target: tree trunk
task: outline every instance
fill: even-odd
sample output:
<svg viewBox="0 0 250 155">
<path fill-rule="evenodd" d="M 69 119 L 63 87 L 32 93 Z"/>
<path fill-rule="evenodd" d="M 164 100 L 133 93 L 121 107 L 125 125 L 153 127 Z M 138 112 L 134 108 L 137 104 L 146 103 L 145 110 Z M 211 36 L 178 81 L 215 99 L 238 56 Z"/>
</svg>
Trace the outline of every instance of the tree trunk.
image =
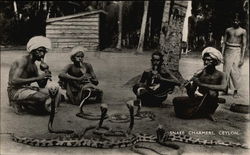
<svg viewBox="0 0 250 155">
<path fill-rule="evenodd" d="M 182 31 L 188 2 L 186 1 L 176 1 L 174 4 L 174 0 L 170 1 L 166 0 L 165 3 L 162 21 L 162 28 L 160 36 L 160 51 L 164 56 L 163 69 L 165 68 L 169 69 L 178 80 L 183 84 L 185 80 L 182 76 L 179 71 L 179 63 L 181 48 Z M 138 82 L 141 76 L 142 75 L 137 75 L 139 76 L 134 77 L 124 84 L 124 86 L 128 87 L 132 87 L 134 84 Z M 178 15 L 174 14 L 174 10 L 178 9 L 179 13 Z"/>
<path fill-rule="evenodd" d="M 164 56 L 163 68 L 168 68 L 176 77 L 182 83 L 185 81 L 179 72 L 179 62 L 181 51 L 181 46 L 182 32 L 184 21 L 186 11 L 188 2 L 186 1 L 175 1 L 171 0 L 173 1 L 165 1 L 165 3 L 162 21 L 162 29 L 160 39 L 160 51 Z"/>
<path fill-rule="evenodd" d="M 118 19 L 119 17 L 118 22 L 118 32 L 119 30 L 118 34 L 119 32 L 118 36 L 118 40 L 116 48 L 119 49 L 121 49 L 122 35 L 122 14 L 123 2 L 121 1 L 119 1 L 119 14 Z"/>
<path fill-rule="evenodd" d="M 149 1 L 144 1 L 144 12 L 142 20 L 141 30 L 140 37 L 137 49 L 137 53 L 143 53 L 143 49 L 144 41 L 145 34 L 146 24 L 148 11 Z"/>
<path fill-rule="evenodd" d="M 18 12 L 17 8 L 17 4 L 16 1 L 13 1 L 13 6 L 15 14 L 15 19 L 16 21 L 19 20 Z"/>
</svg>

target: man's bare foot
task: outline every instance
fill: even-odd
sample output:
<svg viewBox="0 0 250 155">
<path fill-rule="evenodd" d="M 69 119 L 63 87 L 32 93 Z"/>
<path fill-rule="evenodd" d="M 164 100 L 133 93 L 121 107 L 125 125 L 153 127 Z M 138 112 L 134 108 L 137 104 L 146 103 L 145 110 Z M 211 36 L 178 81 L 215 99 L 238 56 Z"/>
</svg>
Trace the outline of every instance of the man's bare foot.
<svg viewBox="0 0 250 155">
<path fill-rule="evenodd" d="M 217 121 L 212 114 L 208 114 L 207 117 L 209 120 L 216 122 Z"/>
<path fill-rule="evenodd" d="M 22 115 L 28 113 L 23 109 L 22 105 L 21 105 L 17 103 L 13 103 L 12 105 L 14 109 L 14 112 L 19 115 Z"/>
</svg>

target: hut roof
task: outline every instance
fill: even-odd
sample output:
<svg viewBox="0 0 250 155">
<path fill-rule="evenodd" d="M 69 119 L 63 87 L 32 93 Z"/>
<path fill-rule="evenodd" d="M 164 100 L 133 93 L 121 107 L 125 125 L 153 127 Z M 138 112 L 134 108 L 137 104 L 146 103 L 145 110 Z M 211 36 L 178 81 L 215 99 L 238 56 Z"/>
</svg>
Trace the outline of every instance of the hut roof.
<svg viewBox="0 0 250 155">
<path fill-rule="evenodd" d="M 50 18 L 46 20 L 46 23 L 49 23 L 62 20 L 74 18 L 84 16 L 93 15 L 91 14 L 96 14 L 100 13 L 107 14 L 105 11 L 101 10 L 95 10 L 97 11 L 85 12 L 76 14 L 64 16 L 62 17 Z"/>
</svg>

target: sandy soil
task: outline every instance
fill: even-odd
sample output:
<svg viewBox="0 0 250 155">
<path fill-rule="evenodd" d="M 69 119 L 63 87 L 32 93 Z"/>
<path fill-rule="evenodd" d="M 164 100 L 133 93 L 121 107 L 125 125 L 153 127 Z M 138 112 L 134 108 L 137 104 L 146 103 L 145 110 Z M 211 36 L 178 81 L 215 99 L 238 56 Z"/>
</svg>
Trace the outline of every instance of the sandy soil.
<svg viewBox="0 0 250 155">
<path fill-rule="evenodd" d="M 229 96 L 223 96 L 227 102 L 220 105 L 215 114 L 218 122 L 212 122 L 206 119 L 199 119 L 185 120 L 175 117 L 172 101 L 174 96 L 185 95 L 177 89 L 164 103 L 164 107 L 158 108 L 151 108 L 143 107 L 143 111 L 151 111 L 155 113 L 156 117 L 156 121 L 143 120 L 139 121 L 135 121 L 133 132 L 141 132 L 154 134 L 158 124 L 162 124 L 166 130 L 175 132 L 179 131 L 183 131 L 193 137 L 203 139 L 214 139 L 222 141 L 226 141 L 246 143 L 249 138 L 249 132 L 246 131 L 249 127 L 249 116 L 246 114 L 234 113 L 229 110 L 231 104 L 236 103 L 249 104 L 249 60 L 247 59 L 243 68 L 242 79 L 241 98 L 236 100 Z M 129 100 L 135 98 L 130 87 L 123 85 L 130 79 L 134 77 L 150 66 L 150 52 L 140 55 L 135 55 L 130 51 L 117 53 L 97 53 L 91 52 L 86 54 L 87 56 L 86 60 L 92 64 L 100 82 L 99 86 L 104 92 L 104 96 L 103 103 L 108 104 L 108 114 L 119 112 L 128 113 L 125 103 Z M 20 136 L 39 137 L 53 137 L 57 135 L 48 133 L 47 126 L 49 116 L 43 116 L 27 114 L 21 116 L 14 113 L 12 109 L 8 106 L 8 100 L 6 91 L 8 78 L 8 73 L 11 63 L 17 58 L 21 57 L 26 52 L 22 51 L 1 52 L 1 133 L 14 133 Z M 29 146 L 12 142 L 8 134 L 1 134 L 1 154 L 94 154 L 137 154 L 128 148 L 120 149 L 98 149 L 82 147 L 80 148 L 58 147 L 42 148 Z M 249 149 L 234 148 L 219 146 L 205 146 L 188 144 L 173 142 L 181 147 L 178 151 L 171 148 L 161 146 L 155 143 L 151 144 L 144 143 L 138 144 L 152 147 L 163 154 L 249 154 Z M 75 116 L 79 109 L 77 106 L 62 103 L 56 116 L 54 126 L 56 128 L 72 129 L 77 133 L 88 126 L 97 124 L 97 121 L 84 120 Z M 53 74 L 53 81 L 56 83 L 58 74 L 65 64 L 70 62 L 69 57 L 67 53 L 49 53 L 44 60 L 48 63 Z M 180 73 L 187 79 L 191 77 L 193 73 L 202 67 L 202 63 L 199 56 L 184 56 L 180 62 Z M 126 129 L 128 124 L 111 123 L 105 120 L 104 124 L 116 129 Z M 87 105 L 85 109 L 93 112 L 100 113 L 99 104 Z M 207 135 L 192 134 L 195 131 L 212 131 L 214 135 L 207 134 Z M 156 154 L 149 150 L 139 149 L 146 154 Z M 221 134 L 226 131 L 231 135 Z M 217 68 L 221 69 L 222 65 Z"/>
</svg>

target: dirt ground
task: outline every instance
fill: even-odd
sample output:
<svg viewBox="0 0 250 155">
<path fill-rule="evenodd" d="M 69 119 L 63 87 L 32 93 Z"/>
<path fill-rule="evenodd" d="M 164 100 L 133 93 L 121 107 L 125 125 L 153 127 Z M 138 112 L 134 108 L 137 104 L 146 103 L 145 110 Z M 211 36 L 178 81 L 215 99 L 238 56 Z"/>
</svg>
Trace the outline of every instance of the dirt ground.
<svg viewBox="0 0 250 155">
<path fill-rule="evenodd" d="M 173 96 L 186 95 L 176 89 L 168 98 L 164 103 L 164 107 L 157 107 L 153 108 L 143 107 L 142 111 L 152 111 L 156 116 L 156 121 L 151 121 L 147 120 L 135 121 L 133 132 L 140 132 L 152 134 L 156 134 L 155 132 L 158 124 L 162 124 L 166 130 L 176 132 L 181 131 L 195 138 L 206 139 L 210 140 L 214 139 L 222 141 L 227 141 L 245 143 L 250 139 L 248 130 L 249 126 L 249 115 L 231 112 L 229 109 L 232 103 L 249 104 L 249 59 L 247 58 L 242 69 L 242 77 L 241 98 L 236 100 L 229 96 L 221 96 L 226 99 L 226 103 L 219 106 L 215 114 L 216 122 L 201 118 L 199 119 L 185 120 L 176 117 L 172 103 Z M 6 91 L 8 79 L 8 72 L 11 64 L 16 58 L 20 58 L 25 52 L 20 50 L 18 51 L 2 51 L 1 54 L 1 149 L 1 154 L 67 154 L 137 154 L 128 148 L 120 149 L 98 149 L 83 147 L 34 147 L 13 142 L 10 138 L 10 135 L 3 133 L 14 133 L 19 136 L 38 137 L 53 137 L 57 135 L 48 133 L 47 126 L 49 116 L 44 116 L 27 114 L 23 115 L 16 115 L 8 105 L 8 100 Z M 130 87 L 123 85 L 130 79 L 134 77 L 150 66 L 150 52 L 140 55 L 135 55 L 129 50 L 123 52 L 90 52 L 86 54 L 86 61 L 91 63 L 100 82 L 99 86 L 104 92 L 103 103 L 108 104 L 108 115 L 118 112 L 128 113 L 125 102 L 135 98 Z M 180 149 L 176 150 L 153 143 L 144 143 L 138 144 L 153 148 L 162 154 L 249 154 L 249 149 L 234 148 L 221 146 L 209 146 L 186 144 L 184 143 L 172 142 L 179 145 Z M 54 128 L 72 129 L 77 133 L 88 126 L 97 124 L 97 121 L 84 120 L 75 116 L 79 107 L 62 102 L 58 112 L 55 117 Z M 49 64 L 53 77 L 53 82 L 58 82 L 57 75 L 66 63 L 70 63 L 69 57 L 67 53 L 47 53 L 45 60 Z M 189 55 L 181 57 L 180 64 L 180 71 L 184 78 L 189 79 L 193 73 L 202 67 L 202 62 L 199 55 Z M 129 124 L 111 123 L 105 120 L 104 125 L 108 125 L 114 129 L 126 129 Z M 85 105 L 85 110 L 100 113 L 99 104 Z M 209 134 L 194 134 L 195 131 L 210 131 L 214 133 L 213 135 Z M 156 154 L 146 149 L 139 149 L 146 154 Z M 220 70 L 223 66 L 217 66 Z"/>
</svg>

